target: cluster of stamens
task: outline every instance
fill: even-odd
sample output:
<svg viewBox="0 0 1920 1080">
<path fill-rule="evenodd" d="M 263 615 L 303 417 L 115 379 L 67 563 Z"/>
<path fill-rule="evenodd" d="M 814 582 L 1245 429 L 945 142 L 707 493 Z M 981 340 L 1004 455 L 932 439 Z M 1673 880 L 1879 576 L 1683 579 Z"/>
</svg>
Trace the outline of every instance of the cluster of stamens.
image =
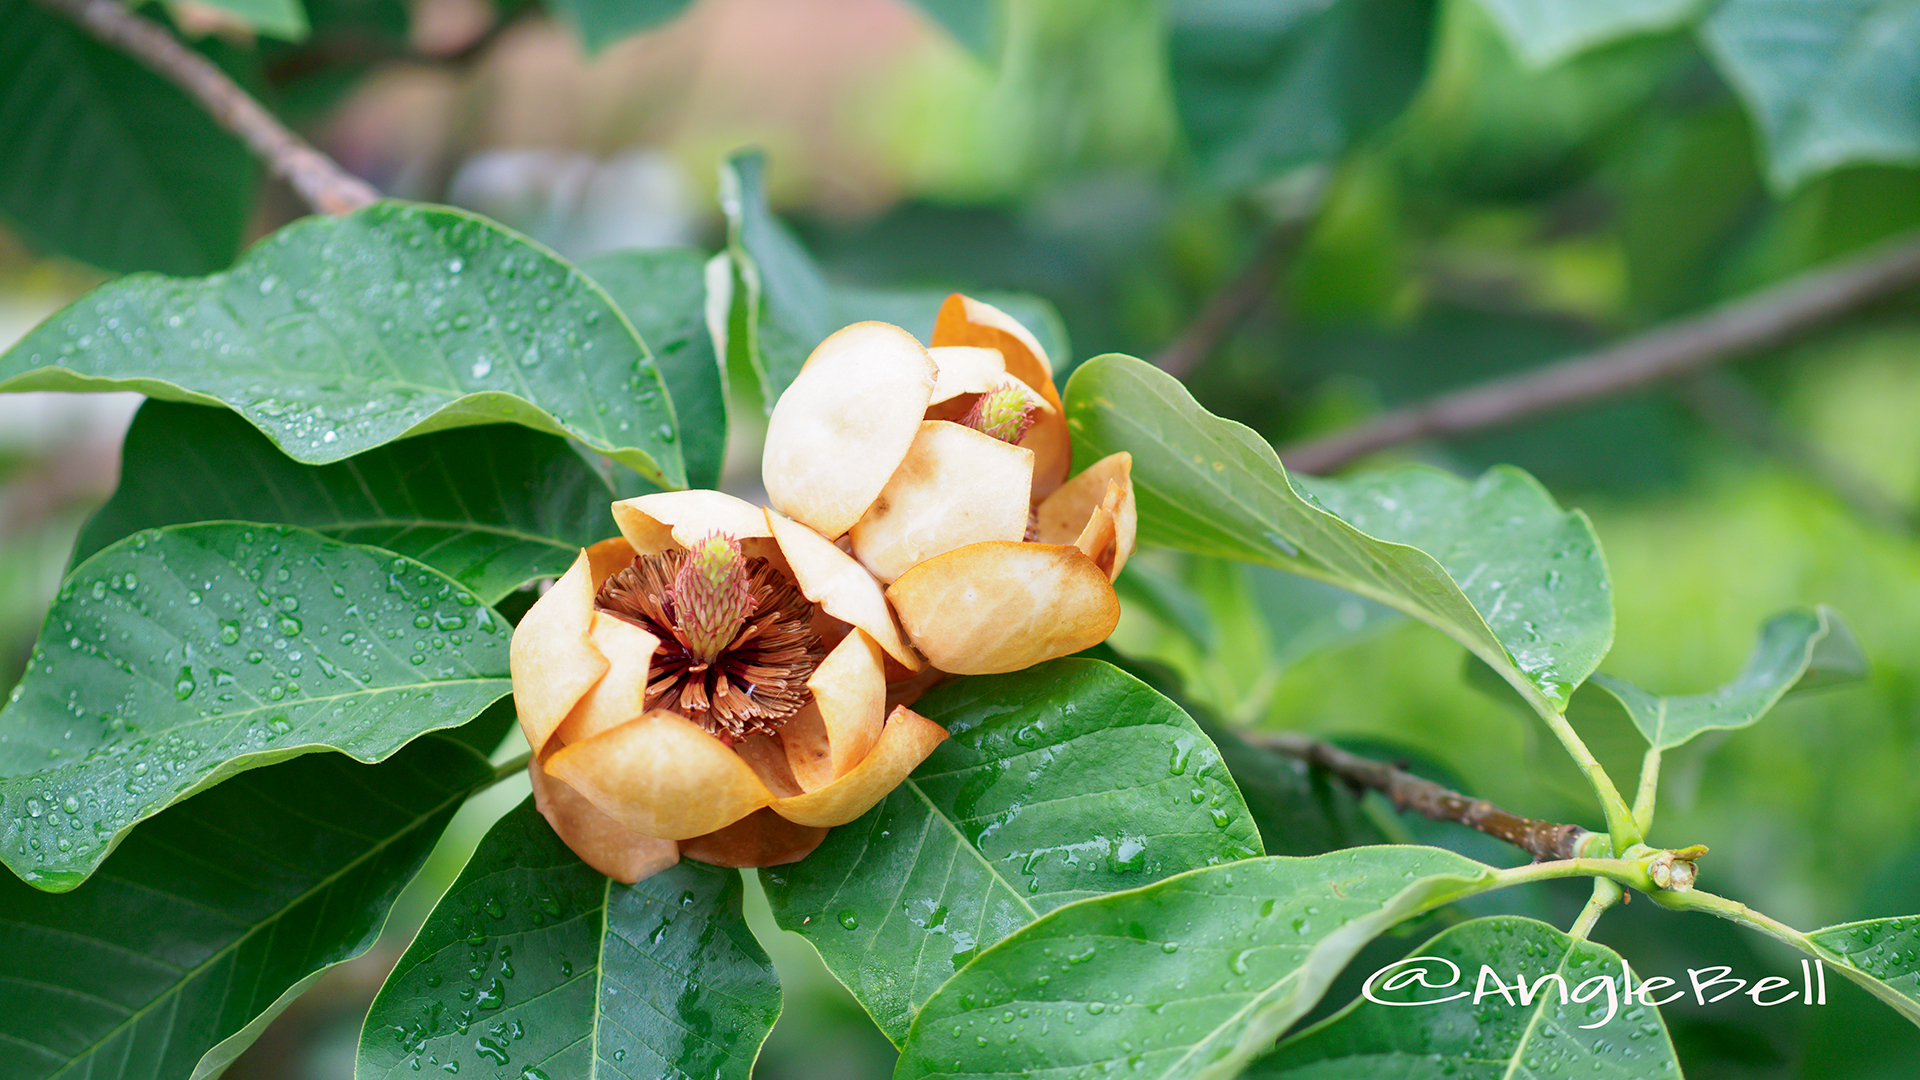
<svg viewBox="0 0 1920 1080">
<path fill-rule="evenodd" d="M 1021 389 L 1014 385 L 1008 384 L 979 396 L 961 422 L 966 426 L 1009 444 L 1017 444 L 1033 424 L 1035 409 Z"/>
<path fill-rule="evenodd" d="M 812 606 L 793 581 L 764 558 L 745 556 L 733 538 L 717 533 L 696 542 L 687 550 L 640 557 L 602 582 L 595 599 L 596 608 L 641 627 L 660 639 L 649 671 L 645 708 L 667 708 L 694 721 L 729 743 L 754 734 L 776 732 L 781 722 L 812 701 L 807 683 L 826 651 L 811 625 Z"/>
</svg>

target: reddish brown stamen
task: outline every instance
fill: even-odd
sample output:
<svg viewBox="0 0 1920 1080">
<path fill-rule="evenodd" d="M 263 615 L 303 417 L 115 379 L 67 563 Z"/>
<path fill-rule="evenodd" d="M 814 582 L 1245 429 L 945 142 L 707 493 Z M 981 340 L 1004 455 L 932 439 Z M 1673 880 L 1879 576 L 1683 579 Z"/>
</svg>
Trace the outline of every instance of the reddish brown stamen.
<svg viewBox="0 0 1920 1080">
<path fill-rule="evenodd" d="M 671 550 L 655 556 L 643 556 L 606 579 L 596 594 L 595 608 L 644 628 L 661 640 L 649 673 L 645 707 L 672 709 L 730 742 L 753 734 L 771 733 L 813 699 L 806 683 L 824 655 L 825 648 L 811 626 L 812 606 L 794 583 L 762 557 L 746 560 L 747 585 L 753 600 L 751 610 L 729 642 L 710 660 L 703 658 L 694 628 L 685 626 L 672 588 L 688 556 Z"/>
</svg>

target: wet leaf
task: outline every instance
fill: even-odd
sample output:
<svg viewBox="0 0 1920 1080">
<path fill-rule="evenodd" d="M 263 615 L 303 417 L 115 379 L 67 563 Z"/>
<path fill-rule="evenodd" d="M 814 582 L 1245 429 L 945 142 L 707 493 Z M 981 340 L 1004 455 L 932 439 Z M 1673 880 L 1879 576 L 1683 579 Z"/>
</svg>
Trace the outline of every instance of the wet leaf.
<svg viewBox="0 0 1920 1080">
<path fill-rule="evenodd" d="M 366 951 L 378 936 L 391 905 L 467 795 L 494 776 L 485 755 L 512 720 L 504 707 L 465 730 L 429 735 L 374 767 L 334 754 L 318 754 L 246 774 L 164 812 L 138 829 L 91 880 L 66 895 L 49 895 L 11 878 L 0 878 L 0 919 L 7 927 L 8 948 L 0 951 L 0 1038 L 13 1080 L 84 1076 L 205 1078 L 216 1075 L 257 1037 L 266 1024 L 329 968 Z"/>
<path fill-rule="evenodd" d="M 82 530 L 71 562 L 75 565 L 115 541 L 147 528 L 199 521 L 242 520 L 303 526 L 344 542 L 381 547 L 426 563 L 473 591 L 481 603 L 492 604 L 528 582 L 564 573 L 582 547 L 617 533 L 608 508 L 614 494 L 563 439 L 505 424 L 462 429 L 406 439 L 327 466 L 306 466 L 290 460 L 251 425 L 227 411 L 149 400 L 137 413 L 123 447 L 120 487 Z"/>
<path fill-rule="evenodd" d="M 1826 960 L 1913 1022 L 1920 1025 L 1920 916 L 1905 916 L 1842 924 L 1814 931 L 1807 936 L 1818 947 L 1826 951 Z"/>
<path fill-rule="evenodd" d="M 611 881 L 584 864 L 559 840 L 528 799 L 495 824 L 399 961 L 371 1008 L 358 1051 L 357 1080 L 453 1073 L 541 1080 L 647 1080 L 668 1076 L 744 1080 L 781 1009 L 780 990 L 767 955 L 748 929 L 742 912 L 743 883 L 738 872 L 686 861 L 631 886 Z"/>
<path fill-rule="evenodd" d="M 299 462 L 326 465 L 412 434 L 508 421 L 573 438 L 667 486 L 683 486 L 685 478 L 672 408 L 657 368 L 625 318 L 596 284 L 544 249 L 479 217 L 450 209 L 382 203 L 345 217 L 306 217 L 258 244 L 231 271 L 196 280 L 134 275 L 100 287 L 53 316 L 0 358 L 0 390 L 136 390 L 160 399 L 231 407 Z"/>
<path fill-rule="evenodd" d="M 1590 675 L 1612 642 L 1611 590 L 1599 544 L 1584 513 L 1561 510 L 1538 483 L 1516 468 L 1495 468 L 1472 482 L 1428 467 L 1403 467 L 1339 480 L 1288 476 L 1270 445 L 1245 426 L 1207 414 L 1173 377 L 1130 357 L 1111 355 L 1092 359 L 1075 372 L 1065 394 L 1078 468 L 1115 450 L 1131 451 L 1142 541 L 1270 565 L 1336 585 L 1428 622 L 1484 660 L 1539 707 L 1564 710 L 1572 690 Z"/>
<path fill-rule="evenodd" d="M 1913 108 L 1914 74 L 1920 55 L 1920 2 L 1901 0 L 1723 0 L 1703 22 L 1700 33 L 1712 58 L 1742 98 L 1766 137 L 1768 174 L 1776 188 L 1788 189 L 1813 176 L 1853 162 L 1911 163 L 1920 158 L 1920 112 Z"/>
<path fill-rule="evenodd" d="M 452 580 L 410 559 L 284 526 L 208 523 L 141 532 L 98 553 L 71 573 L 47 617 L 27 670 L 0 719 L 0 861 L 39 888 L 60 892 L 80 884 L 137 822 L 236 773 L 317 750 L 338 749 L 362 761 L 378 761 L 425 732 L 464 723 L 507 693 L 507 623 Z"/>
<path fill-rule="evenodd" d="M 1661 750 L 1679 747 L 1705 731 L 1743 728 L 1759 720 L 1788 692 L 1864 678 L 1867 662 L 1846 624 L 1828 608 L 1788 610 L 1767 620 L 1744 669 L 1731 682 L 1705 694 L 1662 697 L 1610 676 L 1596 674 L 1591 682 L 1617 699 L 1649 743 Z"/>
<path fill-rule="evenodd" d="M 1576 940 L 1545 923 L 1512 915 L 1473 920 L 1450 928 L 1415 949 L 1407 959 L 1383 968 L 1368 984 L 1368 992 L 1391 1006 L 1358 999 L 1334 1016 L 1282 1044 L 1276 1053 L 1259 1061 L 1244 1075 L 1263 1080 L 1367 1080 L 1388 1070 L 1405 1080 L 1501 1080 L 1508 1077 L 1591 1077 L 1597 1080 L 1651 1080 L 1682 1075 L 1666 1028 L 1657 1008 L 1624 1001 L 1621 984 L 1626 963 L 1615 951 L 1589 941 Z M 1504 996 L 1493 985 L 1495 977 L 1507 988 Z M 1656 991 L 1656 1000 L 1673 991 Z"/>
<path fill-rule="evenodd" d="M 1231 1077 L 1317 1002 L 1340 969 L 1373 936 L 1410 917 L 1491 887 L 1493 869 L 1442 850 L 1407 846 L 1362 848 L 1307 858 L 1269 858 L 1193 871 L 1144 888 L 1083 901 L 1054 911 L 979 956 L 935 993 L 913 1023 L 895 1077 L 982 1077 L 1021 1074 L 1068 1078 L 1121 1075 L 1149 1080 Z"/>
<path fill-rule="evenodd" d="M 1173 873 L 1257 854 L 1260 837 L 1214 746 L 1179 708 L 1135 679 L 1101 662 L 1069 658 L 1004 675 L 969 677 L 935 689 L 914 706 L 952 734 L 908 780 L 865 816 L 832 832 L 817 852 L 797 864 L 760 873 L 778 925 L 806 937 L 892 1040 L 902 1039 L 917 1007 L 972 956 L 1046 912 L 1076 900 L 1146 884 Z"/>
</svg>

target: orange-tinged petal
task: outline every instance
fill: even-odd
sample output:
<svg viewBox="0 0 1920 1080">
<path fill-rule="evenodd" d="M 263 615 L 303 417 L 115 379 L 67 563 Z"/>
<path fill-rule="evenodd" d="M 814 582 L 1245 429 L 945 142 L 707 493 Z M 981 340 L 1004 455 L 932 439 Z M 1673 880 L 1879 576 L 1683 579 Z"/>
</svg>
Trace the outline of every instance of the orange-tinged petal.
<svg viewBox="0 0 1920 1080">
<path fill-rule="evenodd" d="M 684 549 L 714 531 L 723 532 L 737 540 L 769 536 L 760 507 L 712 489 L 656 493 L 614 503 L 611 511 L 622 533 L 639 555 L 654 555 L 673 546 Z"/>
<path fill-rule="evenodd" d="M 876 502 L 850 531 L 853 553 L 881 582 L 892 582 L 910 567 L 926 559 L 969 544 L 992 540 L 1019 541 L 1025 534 L 1032 479 L 1033 453 L 966 427 L 942 421 L 927 421 Z"/>
<path fill-rule="evenodd" d="M 843 777 L 867 757 L 881 736 L 884 722 L 886 689 L 883 649 L 864 631 L 857 628 L 821 661 L 808 683 L 829 745 L 829 768 L 824 779 L 811 783 L 808 776 L 799 776 L 805 790 L 812 791 L 827 781 Z M 789 760 L 795 756 L 790 744 Z"/>
<path fill-rule="evenodd" d="M 609 670 L 578 702 L 553 735 L 562 744 L 578 742 L 635 719 L 644 714 L 648 674 L 659 640 L 654 634 L 612 615 L 594 611 L 589 639 L 609 664 Z"/>
<path fill-rule="evenodd" d="M 781 791 L 775 788 L 776 795 L 785 796 L 819 788 L 834 779 L 832 744 L 817 702 L 810 702 L 782 722 L 777 739 L 782 746 L 786 771 L 794 779 L 795 791 Z M 873 720 L 874 734 L 876 739 L 883 719 L 882 714 L 876 711 Z M 757 769 L 765 780 L 767 770 Z"/>
<path fill-rule="evenodd" d="M 1095 462 L 1040 503 L 1036 510 L 1037 529 L 1036 536 L 1040 543 L 1057 544 L 1079 543 L 1098 509 L 1104 508 L 1112 520 L 1114 552 L 1108 579 L 1116 578 L 1134 549 L 1137 526 L 1137 509 L 1130 477 L 1131 454 L 1122 450 Z"/>
<path fill-rule="evenodd" d="M 780 865 L 797 861 L 814 851 L 827 835 L 828 829 L 801 825 L 782 818 L 769 809 L 762 809 L 714 832 L 680 842 L 681 852 L 685 857 L 717 866 L 733 868 L 747 868 Z"/>
<path fill-rule="evenodd" d="M 866 631 L 886 652 L 909 669 L 918 670 L 923 665 L 901 633 L 878 582 L 854 558 L 803 524 L 767 511 L 766 522 L 787 561 L 794 580 L 804 595 L 833 617 Z"/>
<path fill-rule="evenodd" d="M 869 810 L 897 786 L 948 735 L 942 727 L 900 705 L 893 710 L 873 750 L 847 774 L 814 791 L 773 801 L 772 809 L 782 817 L 800 824 L 825 827 L 845 824 Z"/>
<path fill-rule="evenodd" d="M 637 554 L 632 545 L 624 536 L 616 536 L 589 546 L 586 551 L 590 561 L 592 580 L 596 588 L 614 573 L 629 566 Z"/>
<path fill-rule="evenodd" d="M 934 667 L 961 675 L 1014 671 L 1103 642 L 1119 619 L 1119 603 L 1104 571 L 1073 545 L 992 542 L 967 546 L 917 565 L 887 589 L 887 595 L 910 639 Z"/>
<path fill-rule="evenodd" d="M 936 366 L 936 378 L 929 404 L 936 404 L 962 395 L 983 393 L 993 390 L 1006 380 L 1005 359 L 997 349 L 974 346 L 943 346 L 928 349 L 929 354 Z"/>
<path fill-rule="evenodd" d="M 594 587 L 588 554 L 583 550 L 567 573 L 529 608 L 514 631 L 510 646 L 510 667 L 516 711 L 529 743 L 538 754 L 571 710 L 608 671 L 610 662 L 591 644 Z"/>
<path fill-rule="evenodd" d="M 528 765 L 536 807 L 571 850 L 590 866 L 609 877 L 631 884 L 674 865 L 680 858 L 677 842 L 633 832 L 594 806 L 588 799 L 560 780 L 547 774 L 536 761 Z"/>
<path fill-rule="evenodd" d="M 733 751 L 752 768 L 761 781 L 776 798 L 798 794 L 804 790 L 789 763 L 782 738 L 769 734 L 756 734 L 738 740 L 732 747 Z M 781 736 L 784 736 L 792 718 L 788 718 L 781 726 Z"/>
<path fill-rule="evenodd" d="M 708 732 L 675 713 L 657 709 L 633 721 L 557 750 L 545 762 L 546 770 L 573 787 L 625 827 L 644 834 L 680 840 L 717 830 L 768 804 L 775 798 L 747 763 Z"/>
<path fill-rule="evenodd" d="M 1071 442 L 1060 397 L 1054 385 L 1050 361 L 1037 339 L 1019 322 L 993 306 L 957 293 L 950 295 L 939 310 L 931 340 L 932 347 L 967 346 L 994 348 L 1002 352 L 1006 371 L 1037 392 L 1053 410 L 1038 414 L 1020 445 L 1035 452 L 1034 500 L 1045 498 L 1065 481 L 1071 466 Z"/>
<path fill-rule="evenodd" d="M 936 370 L 924 347 L 908 332 L 885 323 L 861 322 L 834 333 L 814 350 L 800 374 L 779 398 L 769 418 L 762 472 L 770 503 L 777 509 L 834 540 L 854 524 L 874 501 L 912 442 L 935 384 Z"/>
</svg>

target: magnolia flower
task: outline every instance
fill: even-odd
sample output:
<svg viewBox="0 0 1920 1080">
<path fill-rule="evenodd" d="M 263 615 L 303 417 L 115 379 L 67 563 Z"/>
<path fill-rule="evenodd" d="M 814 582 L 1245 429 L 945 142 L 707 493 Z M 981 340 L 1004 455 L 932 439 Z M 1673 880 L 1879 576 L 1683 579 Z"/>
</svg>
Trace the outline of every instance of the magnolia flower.
<svg viewBox="0 0 1920 1080">
<path fill-rule="evenodd" d="M 923 665 L 902 637 L 877 582 L 848 555 L 810 530 L 722 493 L 691 491 L 644 496 L 613 505 L 621 535 L 582 551 L 570 570 L 524 615 L 511 642 L 511 668 L 516 709 L 535 756 L 530 768 L 538 807 L 569 846 L 594 868 L 629 883 L 671 865 L 683 855 L 720 866 L 761 866 L 793 861 L 817 848 L 829 827 L 855 819 L 885 797 L 945 736 L 945 730 L 901 704 L 888 711 L 888 671 L 906 680 Z"/>
<path fill-rule="evenodd" d="M 1107 638 L 1119 618 L 1119 605 L 1111 584 L 1133 549 L 1136 519 L 1128 453 L 1110 454 L 1069 480 L 1073 447 L 1046 353 L 1025 327 L 991 306 L 954 293 L 939 310 L 930 349 L 900 328 L 877 322 L 854 323 L 821 342 L 771 412 L 762 475 L 773 507 L 829 540 L 839 541 L 882 584 L 910 642 L 937 670 L 963 674 L 1006 672 L 1084 649 Z"/>
</svg>

